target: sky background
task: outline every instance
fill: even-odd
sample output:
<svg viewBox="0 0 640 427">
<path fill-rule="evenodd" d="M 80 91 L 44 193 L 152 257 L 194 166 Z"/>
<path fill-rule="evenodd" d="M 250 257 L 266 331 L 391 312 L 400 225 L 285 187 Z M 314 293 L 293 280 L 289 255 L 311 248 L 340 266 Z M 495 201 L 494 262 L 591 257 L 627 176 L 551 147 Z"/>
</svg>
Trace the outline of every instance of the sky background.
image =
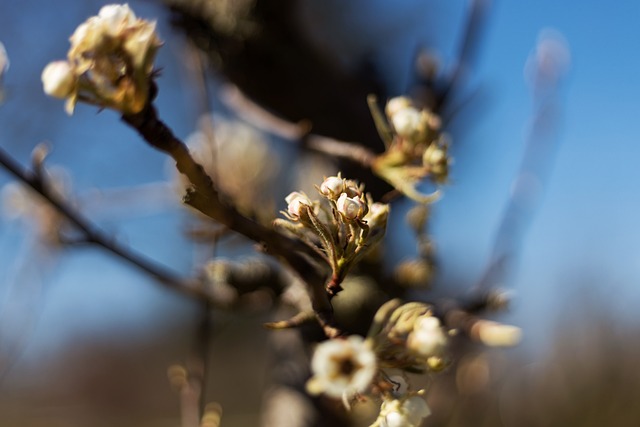
<svg viewBox="0 0 640 427">
<path fill-rule="evenodd" d="M 548 186 L 527 233 L 521 259 L 506 288 L 516 291 L 512 309 L 505 319 L 525 328 L 524 349 L 545 347 L 560 312 L 585 310 L 584 295 L 594 295 L 599 304 L 634 322 L 640 297 L 636 284 L 640 275 L 640 228 L 637 223 L 640 204 L 638 158 L 640 77 L 640 1 L 540 1 L 532 2 L 494 1 L 472 83 L 480 85 L 487 100 L 457 146 L 453 140 L 453 182 L 433 211 L 433 231 L 442 265 L 441 280 L 471 284 L 478 278 L 489 257 L 493 239 L 521 157 L 532 112 L 531 94 L 523 75 L 524 65 L 542 29 L 552 27 L 563 34 L 571 50 L 571 68 L 561 95 L 563 109 L 559 148 L 550 163 Z M 166 159 L 143 144 L 131 130 L 119 124 L 116 113 L 80 106 L 72 118 L 65 115 L 62 101 L 47 98 L 41 91 L 40 72 L 49 61 L 65 57 L 68 37 L 79 23 L 97 11 L 103 2 L 62 0 L 48 1 L 30 0 L 0 5 L 0 35 L 12 62 L 5 79 L 7 98 L 0 110 L 0 145 L 25 163 L 36 143 L 49 140 L 54 148 L 48 163 L 62 165 L 72 173 L 74 190 L 83 195 L 95 188 L 107 189 L 155 183 L 166 179 Z M 26 358 L 33 361 L 51 356 L 81 337 L 109 337 L 125 329 L 130 340 L 144 339 L 155 324 L 190 321 L 192 304 L 160 288 L 136 271 L 94 249 L 63 254 L 35 301 L 25 299 L 24 287 L 8 287 L 31 246 L 16 222 L 3 221 L 0 225 L 0 279 L 3 304 L 19 308 L 11 325 L 23 325 L 35 316 Z M 406 88 L 412 52 L 425 40 L 434 41 L 446 65 L 458 38 L 466 3 L 459 1 L 306 1 L 303 13 L 311 32 L 326 48 L 336 50 L 347 67 L 376 48 L 376 62 L 397 95 Z M 134 205 L 124 213 L 105 204 L 89 213 L 104 227 L 139 250 L 187 275 L 191 269 L 192 248 L 174 243 L 183 241 L 179 207 L 159 199 L 156 204 Z M 163 14 L 153 3 L 129 2 L 139 16 L 159 19 L 160 32 L 166 42 L 156 63 L 164 69 L 157 106 L 162 116 L 182 138 L 194 128 L 198 115 L 186 72 L 180 65 L 181 41 L 172 35 Z M 430 14 L 443 17 L 426 27 L 421 18 Z M 21 328 L 4 327 L 8 339 Z M 0 172 L 0 184 L 10 181 L 8 175 Z M 30 274 L 43 268 L 30 265 Z"/>
</svg>

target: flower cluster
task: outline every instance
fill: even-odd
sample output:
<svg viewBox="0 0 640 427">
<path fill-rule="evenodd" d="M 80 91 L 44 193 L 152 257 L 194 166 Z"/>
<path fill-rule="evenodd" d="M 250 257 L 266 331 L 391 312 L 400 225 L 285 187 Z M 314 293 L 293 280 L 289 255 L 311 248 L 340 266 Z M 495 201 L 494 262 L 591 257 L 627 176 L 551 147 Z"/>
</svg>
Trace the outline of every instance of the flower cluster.
<svg viewBox="0 0 640 427">
<path fill-rule="evenodd" d="M 128 5 L 123 5 L 108 5 L 101 8 L 98 15 L 90 18 L 78 27 L 70 38 L 71 46 L 66 60 L 55 61 L 48 64 L 43 71 L 42 78 L 45 93 L 51 96 L 67 100 L 65 108 L 68 114 L 72 114 L 76 103 L 82 101 L 104 108 L 111 108 L 126 114 L 138 113 L 147 105 L 154 59 L 161 42 L 156 33 L 156 24 L 136 17 Z"/>
<path fill-rule="evenodd" d="M 340 284 L 352 266 L 380 241 L 385 231 L 389 209 L 388 205 L 374 202 L 364 192 L 363 186 L 352 180 L 345 179 L 339 175 L 326 178 L 317 190 L 323 199 L 313 200 L 303 192 L 292 192 L 285 199 L 288 205 L 287 210 L 282 212 L 288 220 L 276 219 L 275 224 L 292 232 L 321 253 L 332 269 L 333 276 L 328 289 L 331 294 L 340 291 Z"/>
<path fill-rule="evenodd" d="M 313 375 L 307 383 L 307 390 L 312 394 L 323 394 L 331 398 L 342 399 L 346 406 L 349 406 L 349 400 L 366 395 L 382 397 L 382 403 L 378 417 L 371 427 L 417 427 L 431 412 L 422 396 L 424 390 L 412 391 L 406 379 L 400 376 L 390 376 L 383 372 L 379 363 L 380 358 L 379 347 L 373 338 L 366 339 L 353 335 L 345 339 L 339 338 L 326 341 L 318 345 L 314 353 L 311 364 Z"/>
<path fill-rule="evenodd" d="M 417 302 L 406 303 L 401 305 L 398 300 L 392 300 L 381 307 L 369 334 L 375 342 L 376 353 L 382 366 L 403 369 L 409 369 L 415 372 L 426 371 L 438 371 L 446 366 L 446 351 L 448 344 L 448 334 L 438 318 L 433 315 L 432 307 L 428 304 Z"/>
<path fill-rule="evenodd" d="M 447 351 L 450 333 L 435 315 L 431 305 L 419 302 L 402 303 L 398 298 L 381 305 L 365 339 L 358 336 L 331 339 L 317 346 L 311 365 L 313 375 L 306 385 L 311 394 L 323 394 L 333 398 L 341 398 L 348 408 L 350 401 L 371 397 L 382 401 L 378 416 L 370 427 L 418 427 L 431 412 L 424 398 L 425 390 L 412 388 L 404 372 L 417 373 L 434 373 L 442 371 L 447 365 Z M 476 339 L 490 346 L 516 345 L 520 335 L 518 328 L 485 320 L 476 320 L 472 335 L 478 335 Z M 402 376 L 397 375 L 398 370 L 403 371 Z"/>
<path fill-rule="evenodd" d="M 448 154 L 448 144 L 447 139 L 441 132 L 441 121 L 439 117 L 427 109 L 418 109 L 407 97 L 397 97 L 389 100 L 385 108 L 385 117 L 378 110 L 374 100 L 370 100 L 370 106 L 378 129 L 386 145 L 386 151 L 375 160 L 372 166 L 375 173 L 409 197 L 421 203 L 428 203 L 435 200 L 435 194 L 430 196 L 424 195 L 418 192 L 415 187 L 420 179 L 430 177 L 435 183 L 440 184 L 447 181 L 450 161 Z"/>
</svg>

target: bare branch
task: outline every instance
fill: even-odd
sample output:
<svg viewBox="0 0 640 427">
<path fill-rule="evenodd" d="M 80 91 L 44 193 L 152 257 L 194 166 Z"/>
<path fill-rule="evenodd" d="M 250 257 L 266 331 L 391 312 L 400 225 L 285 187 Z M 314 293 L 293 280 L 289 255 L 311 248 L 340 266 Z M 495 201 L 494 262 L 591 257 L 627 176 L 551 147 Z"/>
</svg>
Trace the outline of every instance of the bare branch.
<svg viewBox="0 0 640 427">
<path fill-rule="evenodd" d="M 0 164 L 15 177 L 40 195 L 75 227 L 82 235 L 82 241 L 99 246 L 116 256 L 128 262 L 158 280 L 161 284 L 194 298 L 206 301 L 210 299 L 209 295 L 200 287 L 199 283 L 183 279 L 161 265 L 157 264 L 140 254 L 117 242 L 109 235 L 103 232 L 49 188 L 42 174 L 37 174 L 24 168 L 4 150 L 0 147 Z"/>
</svg>

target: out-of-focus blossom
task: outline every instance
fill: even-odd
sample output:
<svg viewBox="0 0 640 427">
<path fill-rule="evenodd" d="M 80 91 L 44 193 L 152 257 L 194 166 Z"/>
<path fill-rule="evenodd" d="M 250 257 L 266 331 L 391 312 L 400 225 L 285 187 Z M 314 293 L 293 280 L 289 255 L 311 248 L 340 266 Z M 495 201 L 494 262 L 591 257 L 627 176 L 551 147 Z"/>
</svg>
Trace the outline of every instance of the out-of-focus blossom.
<svg viewBox="0 0 640 427">
<path fill-rule="evenodd" d="M 411 140 L 418 133 L 419 133 L 422 126 L 422 117 L 419 111 L 413 107 L 408 106 L 395 112 L 390 118 L 395 131 L 400 136 Z"/>
<path fill-rule="evenodd" d="M 383 402 L 377 424 L 380 427 L 419 427 L 423 419 L 430 415 L 431 411 L 424 399 L 418 395 L 414 395 L 404 399 L 388 400 Z"/>
<path fill-rule="evenodd" d="M 496 347 L 510 347 L 518 344 L 522 337 L 522 330 L 515 326 L 502 324 L 500 323 L 487 320 L 480 320 L 474 327 L 481 342 L 487 346 Z"/>
<path fill-rule="evenodd" d="M 364 218 L 370 228 L 386 228 L 389 212 L 389 205 L 387 204 L 375 202 L 369 205 L 369 208 L 368 212 Z"/>
<path fill-rule="evenodd" d="M 447 344 L 447 338 L 442 327 L 439 319 L 432 316 L 423 316 L 415 322 L 413 330 L 409 335 L 407 341 L 407 347 L 419 356 L 426 358 L 433 356 L 437 356 L 442 354 Z"/>
<path fill-rule="evenodd" d="M 338 398 L 364 392 L 370 385 L 376 375 L 377 369 L 376 357 L 368 342 L 358 336 L 351 336 L 346 339 L 334 339 L 326 341 L 318 345 L 312 359 L 311 366 L 314 376 L 308 381 L 307 386 L 308 391 L 313 394 L 325 394 L 331 397 Z"/>
</svg>

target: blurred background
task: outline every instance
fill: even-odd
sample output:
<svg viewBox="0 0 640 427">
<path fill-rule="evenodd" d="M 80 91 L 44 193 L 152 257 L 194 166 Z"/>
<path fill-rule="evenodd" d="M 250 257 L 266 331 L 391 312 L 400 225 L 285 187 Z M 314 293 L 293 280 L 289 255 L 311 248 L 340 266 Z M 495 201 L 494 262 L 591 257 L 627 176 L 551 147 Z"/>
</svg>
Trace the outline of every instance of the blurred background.
<svg viewBox="0 0 640 427">
<path fill-rule="evenodd" d="M 522 160 L 536 107 L 524 70 L 544 29 L 553 29 L 571 54 L 565 58 L 569 73 L 558 91 L 553 140 L 541 163 L 544 178 L 531 192 L 535 199 L 515 262 L 500 285 L 513 293 L 513 303 L 500 320 L 523 327 L 524 339 L 518 348 L 491 354 L 472 353 L 464 361 L 470 381 L 458 373 L 459 399 L 452 418 L 429 418 L 425 425 L 592 425 L 635 425 L 631 402 L 637 401 L 639 382 L 633 368 L 637 355 L 640 262 L 637 189 L 640 124 L 638 113 L 640 58 L 638 54 L 640 3 L 630 0 L 606 4 L 593 0 L 562 2 L 543 0 L 533 3 L 492 1 L 458 103 L 464 106 L 451 121 L 453 167 L 450 184 L 433 210 L 430 231 L 436 244 L 439 267 L 433 292 L 456 296 L 478 282 L 486 267 Z M 188 358 L 199 314 L 195 303 L 158 286 L 153 280 L 95 248 L 49 250 L 33 228 L 11 217 L 12 208 L 5 197 L 2 209 L 8 212 L 0 224 L 0 426 L 179 426 L 179 397 L 167 381 L 167 367 Z M 61 166 L 85 213 L 121 241 L 185 275 L 191 274 L 203 254 L 185 235 L 185 212 L 171 186 L 167 158 L 147 147 L 113 112 L 80 105 L 72 118 L 64 113 L 62 102 L 43 95 L 39 73 L 48 62 L 66 56 L 68 38 L 76 26 L 109 2 L 61 0 L 53 2 L 28 0 L 0 5 L 0 38 L 12 63 L 4 78 L 5 101 L 0 108 L 0 145 L 26 165 L 35 146 L 46 140 L 52 148 L 47 164 Z M 445 71 L 453 66 L 470 7 L 467 1 L 388 0 L 298 0 L 291 12 L 306 42 L 323 52 L 344 73 L 368 72 L 389 97 L 404 94 L 412 88 L 413 58 L 420 48 L 434 54 Z M 268 337 L 261 324 L 272 318 L 268 309 L 238 314 L 215 313 L 208 397 L 224 406 L 223 426 L 258 425 L 268 362 L 255 356 L 265 353 Z M 162 69 L 156 106 L 178 137 L 185 138 L 197 128 L 202 88 L 195 84 L 185 56 L 186 36 L 170 24 L 170 10 L 159 1 L 129 2 L 138 16 L 157 20 L 164 44 L 156 63 Z M 401 215 L 408 206 L 402 202 L 393 205 L 391 263 L 411 256 L 416 247 Z M 282 169 L 295 157 L 290 143 L 268 136 L 269 146 L 280 151 Z M 229 117 L 228 107 L 217 100 L 213 109 Z M 282 197 L 296 188 L 277 188 L 283 209 Z M 0 172 L 0 185 L 12 181 L 8 174 Z M 209 83 L 214 96 L 220 82 Z M 486 418 L 469 416 L 479 410 Z"/>
</svg>

